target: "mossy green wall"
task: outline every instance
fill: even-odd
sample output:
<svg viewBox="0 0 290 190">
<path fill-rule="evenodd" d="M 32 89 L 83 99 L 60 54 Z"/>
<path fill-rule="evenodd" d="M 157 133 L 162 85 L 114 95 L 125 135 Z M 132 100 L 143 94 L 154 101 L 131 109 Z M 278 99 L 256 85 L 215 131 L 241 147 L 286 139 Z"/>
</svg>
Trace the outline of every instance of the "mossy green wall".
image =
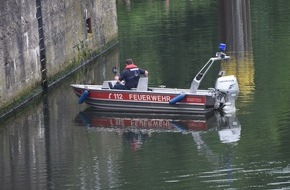
<svg viewBox="0 0 290 190">
<path fill-rule="evenodd" d="M 42 11 L 46 56 L 46 63 L 48 82 L 54 79 L 66 70 L 87 60 L 117 40 L 118 31 L 117 22 L 116 0 L 67 0 L 65 1 L 52 0 L 48 1 L 41 1 L 42 5 L 41 9 Z M 6 27 L 0 29 L 0 110 L 6 107 L 17 100 L 22 98 L 26 93 L 32 89 L 39 89 L 41 82 L 38 23 L 36 16 L 36 8 L 35 1 L 25 0 L 18 2 L 12 0 L 8 0 L 0 4 L 1 25 Z M 86 23 L 87 18 L 91 18 L 91 24 L 92 32 L 88 34 Z"/>
</svg>

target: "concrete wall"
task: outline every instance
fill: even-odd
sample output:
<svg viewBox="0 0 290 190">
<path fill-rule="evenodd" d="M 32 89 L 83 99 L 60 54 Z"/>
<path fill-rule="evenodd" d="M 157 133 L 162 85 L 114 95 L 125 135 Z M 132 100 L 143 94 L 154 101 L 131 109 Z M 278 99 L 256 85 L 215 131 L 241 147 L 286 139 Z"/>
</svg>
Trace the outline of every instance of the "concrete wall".
<svg viewBox="0 0 290 190">
<path fill-rule="evenodd" d="M 100 50 L 116 40 L 118 34 L 116 4 L 115 0 L 52 0 L 46 1 L 42 0 L 41 5 L 46 54 L 46 60 L 47 76 L 51 78 L 70 67 L 74 66 L 97 54 Z M 10 0 L 0 1 L 0 101 L 0 109 L 7 106 L 17 99 L 37 88 L 41 85 L 41 71 L 39 47 L 39 37 L 38 24 L 36 16 L 36 0 L 24 0 L 20 1 Z M 89 17 L 91 21 L 91 32 L 88 34 L 86 21 Z"/>
</svg>

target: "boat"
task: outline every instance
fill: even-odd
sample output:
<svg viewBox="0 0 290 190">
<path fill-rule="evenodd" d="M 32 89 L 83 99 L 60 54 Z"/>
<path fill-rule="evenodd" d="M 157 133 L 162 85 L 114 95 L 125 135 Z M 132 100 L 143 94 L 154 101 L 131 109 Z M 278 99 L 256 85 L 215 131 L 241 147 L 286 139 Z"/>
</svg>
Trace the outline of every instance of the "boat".
<svg viewBox="0 0 290 190">
<path fill-rule="evenodd" d="M 235 101 L 239 92 L 239 87 L 237 79 L 234 75 L 230 75 L 226 76 L 224 71 L 220 71 L 216 80 L 215 87 L 207 89 L 199 89 L 200 84 L 208 71 L 215 62 L 228 60 L 231 57 L 225 54 L 226 44 L 221 43 L 219 46 L 219 50 L 213 58 L 212 56 L 195 76 L 192 81 L 190 88 L 186 89 L 170 88 L 166 88 L 165 86 L 155 87 L 148 87 L 148 77 L 140 77 L 137 88 L 127 90 L 111 89 L 111 86 L 115 84 L 116 80 L 109 80 L 103 81 L 102 85 L 72 84 L 71 85 L 75 93 L 79 98 L 79 104 L 84 102 L 95 109 L 107 111 L 122 111 L 134 113 L 136 112 L 147 113 L 154 113 L 193 114 L 202 114 L 209 113 L 216 109 L 222 110 L 226 112 L 236 112 Z"/>
</svg>

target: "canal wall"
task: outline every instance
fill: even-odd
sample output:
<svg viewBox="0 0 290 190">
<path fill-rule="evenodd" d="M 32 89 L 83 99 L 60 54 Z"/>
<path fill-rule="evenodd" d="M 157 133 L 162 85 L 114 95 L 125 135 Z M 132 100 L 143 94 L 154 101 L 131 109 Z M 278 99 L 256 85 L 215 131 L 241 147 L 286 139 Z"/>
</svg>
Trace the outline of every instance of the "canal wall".
<svg viewBox="0 0 290 190">
<path fill-rule="evenodd" d="M 115 0 L 70 0 L 62 1 L 52 0 L 48 1 L 36 0 L 25 0 L 19 1 L 7 0 L 0 2 L 0 103 L 0 111 L 22 101 L 23 97 L 28 97 L 36 91 L 42 91 L 43 87 L 47 86 L 69 70 L 77 67 L 84 62 L 95 56 L 115 42 L 117 41 L 118 30 L 117 23 L 117 13 Z"/>
</svg>

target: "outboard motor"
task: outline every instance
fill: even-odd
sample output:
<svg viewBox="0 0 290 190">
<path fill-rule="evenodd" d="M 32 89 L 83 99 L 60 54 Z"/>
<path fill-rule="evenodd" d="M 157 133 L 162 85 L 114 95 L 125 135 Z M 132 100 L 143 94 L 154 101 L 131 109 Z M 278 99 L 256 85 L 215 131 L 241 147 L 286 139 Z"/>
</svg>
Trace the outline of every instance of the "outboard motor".
<svg viewBox="0 0 290 190">
<path fill-rule="evenodd" d="M 216 101 L 215 109 L 221 109 L 225 112 L 227 113 L 236 111 L 235 102 L 239 92 L 239 86 L 236 78 L 234 75 L 231 75 L 227 76 L 222 76 L 217 79 L 215 87 Z"/>
</svg>

